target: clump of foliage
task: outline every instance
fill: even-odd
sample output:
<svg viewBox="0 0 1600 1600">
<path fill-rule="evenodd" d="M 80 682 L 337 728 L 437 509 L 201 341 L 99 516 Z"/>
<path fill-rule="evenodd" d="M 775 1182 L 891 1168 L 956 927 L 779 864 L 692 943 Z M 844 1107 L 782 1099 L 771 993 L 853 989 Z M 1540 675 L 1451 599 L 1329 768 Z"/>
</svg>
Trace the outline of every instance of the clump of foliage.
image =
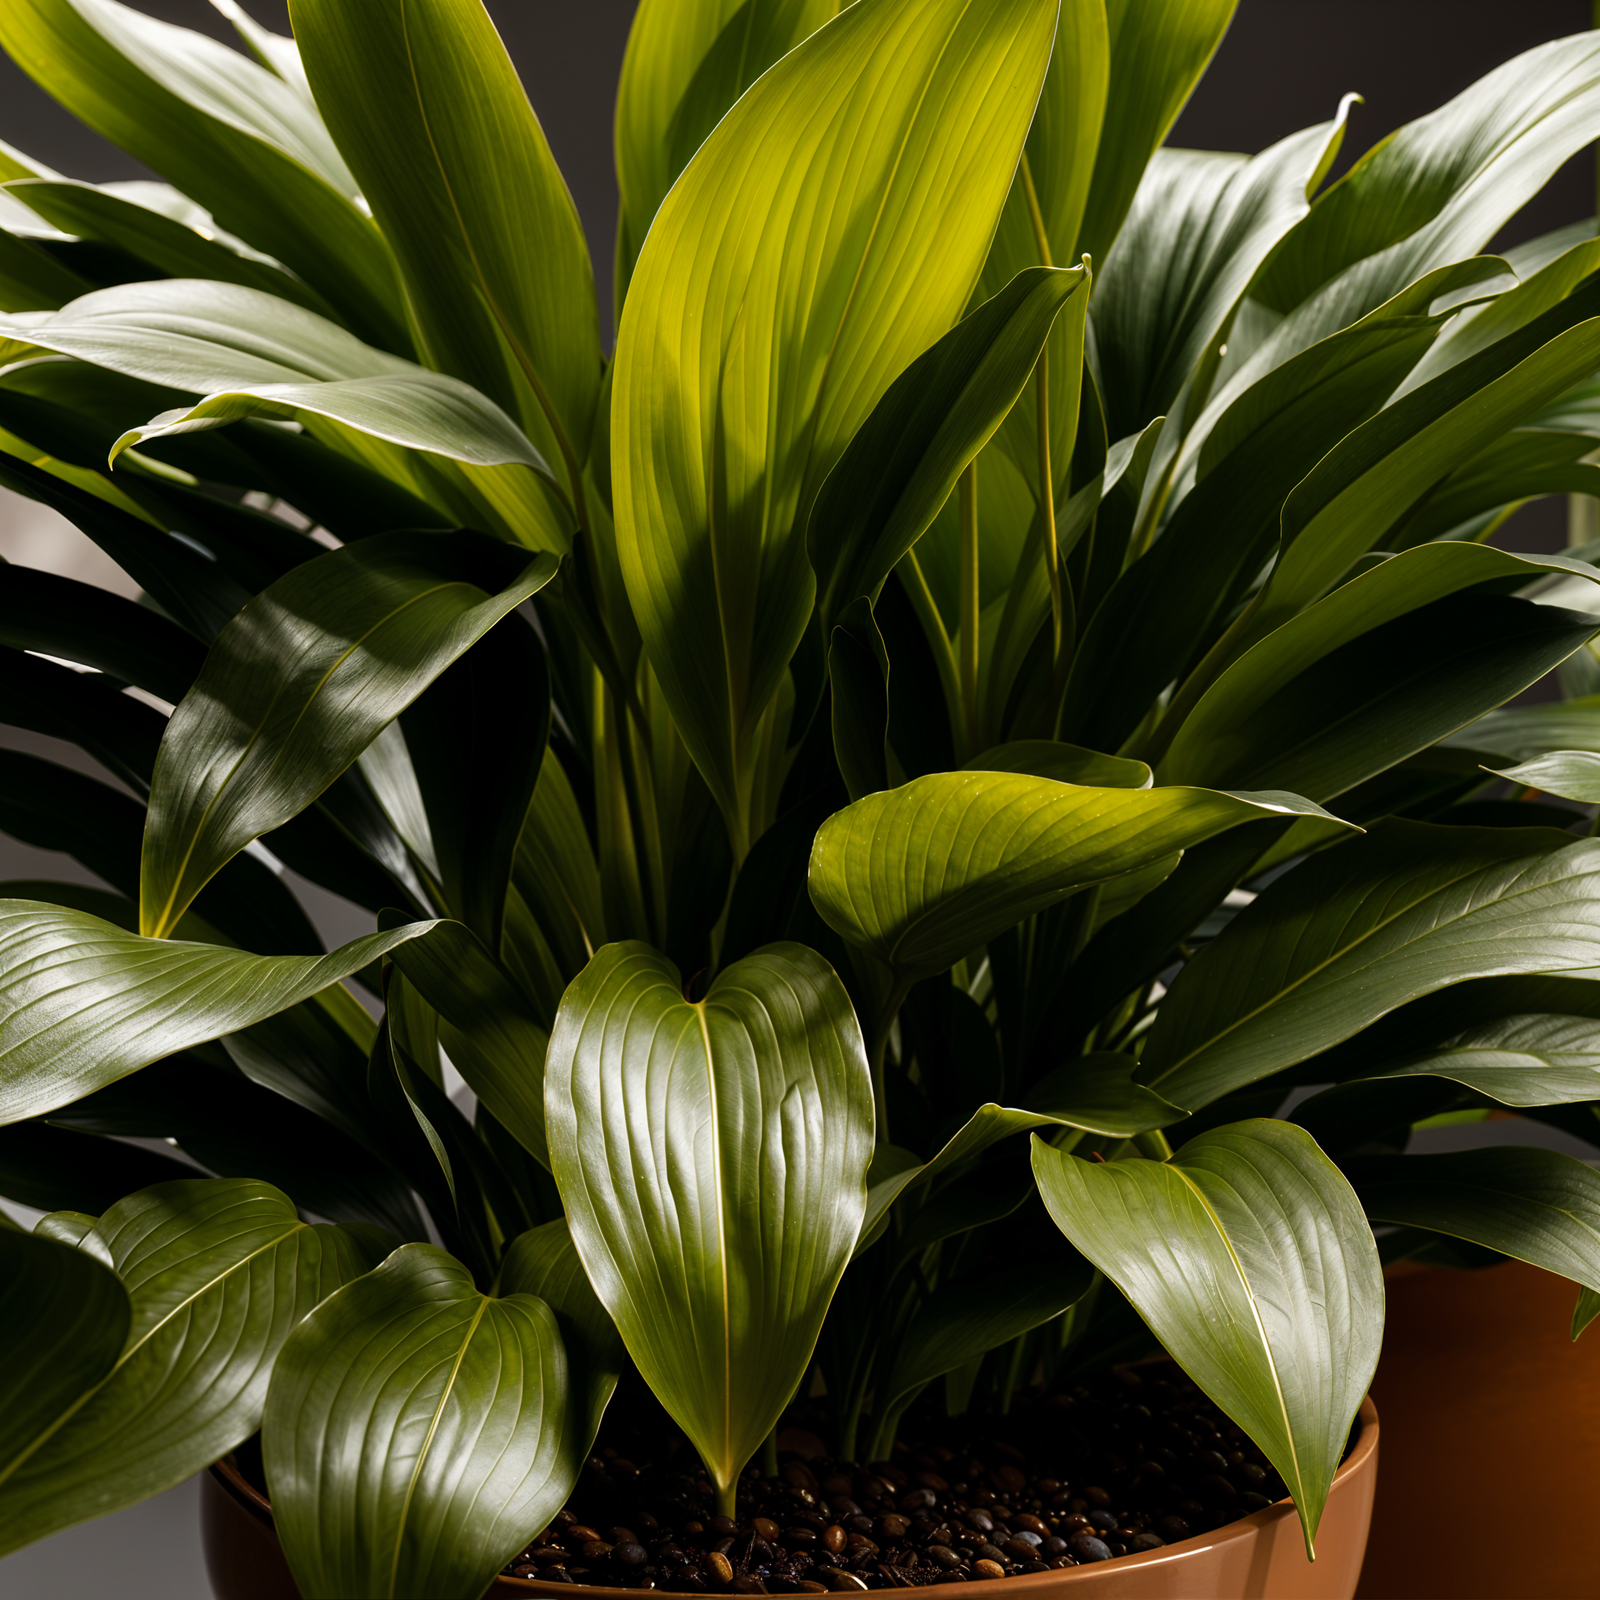
<svg viewBox="0 0 1600 1600">
<path fill-rule="evenodd" d="M 51 1211 L 32 1234 L 0 1230 L 0 1551 L 171 1485 L 260 1430 L 278 1529 L 307 1596 L 472 1595 L 564 1502 L 626 1360 L 693 1441 L 724 1503 L 797 1392 L 826 1394 L 838 1455 L 871 1458 L 930 1384 L 955 1413 L 1158 1341 L 1259 1444 L 1292 1489 L 1310 1540 L 1382 1338 L 1381 1253 L 1501 1252 L 1576 1280 L 1575 1334 L 1600 1305 L 1600 1176 L 1544 1149 L 1405 1154 L 1418 1122 L 1507 1105 L 1600 1143 L 1600 843 L 1582 836 L 1600 781 L 1594 550 L 1515 554 L 1486 541 L 1517 503 L 1600 487 L 1600 247 L 1592 224 L 1480 254 L 1558 165 L 1600 132 L 1600 35 L 1541 45 L 1327 179 L 1342 112 L 1250 158 L 1161 147 L 1232 15 L 1223 0 L 643 0 L 619 88 L 616 352 L 607 358 L 586 244 L 563 180 L 480 0 L 292 0 L 293 43 L 221 0 L 249 55 L 103 0 L 5 0 L 0 45 L 67 107 L 171 182 L 87 185 L 0 148 L 0 482 L 63 512 L 122 567 L 147 604 L 12 565 L 0 571 L 0 718 L 86 751 L 100 773 L 0 752 L 0 827 L 79 860 L 102 884 L 9 883 L 0 902 L 0 1194 Z M 312 884 L 369 911 L 374 930 L 326 953 L 294 889 Z M 1567 700 L 1498 709 L 1557 668 Z"/>
</svg>

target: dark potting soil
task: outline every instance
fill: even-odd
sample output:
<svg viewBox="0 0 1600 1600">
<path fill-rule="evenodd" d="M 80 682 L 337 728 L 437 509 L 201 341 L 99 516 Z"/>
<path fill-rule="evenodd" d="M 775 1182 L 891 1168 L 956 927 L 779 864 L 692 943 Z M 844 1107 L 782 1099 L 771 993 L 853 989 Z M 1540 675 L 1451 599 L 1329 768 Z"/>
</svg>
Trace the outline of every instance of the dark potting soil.
<svg viewBox="0 0 1600 1600">
<path fill-rule="evenodd" d="M 716 1516 L 709 1480 L 683 1437 L 608 1426 L 565 1510 L 504 1569 L 508 1575 L 545 1581 L 693 1593 L 813 1594 L 1004 1578 L 1140 1553 L 1221 1527 L 1284 1497 L 1284 1483 L 1253 1443 L 1174 1366 L 1117 1368 L 1099 1381 L 1014 1407 L 1007 1416 L 909 1419 L 890 1459 L 862 1465 L 780 1450 L 777 1480 L 748 1468 L 738 1487 L 736 1518 Z"/>
</svg>

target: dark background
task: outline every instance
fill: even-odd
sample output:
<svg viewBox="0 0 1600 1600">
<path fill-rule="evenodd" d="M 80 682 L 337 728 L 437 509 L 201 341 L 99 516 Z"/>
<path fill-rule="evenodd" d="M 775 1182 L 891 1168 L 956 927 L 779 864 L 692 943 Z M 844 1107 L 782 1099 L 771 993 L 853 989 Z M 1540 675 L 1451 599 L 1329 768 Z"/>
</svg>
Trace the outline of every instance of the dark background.
<svg viewBox="0 0 1600 1600">
<path fill-rule="evenodd" d="M 1210 72 L 1176 125 L 1173 144 L 1254 152 L 1301 127 L 1330 118 L 1344 92 L 1359 91 L 1337 172 L 1389 130 L 1431 110 L 1504 60 L 1540 42 L 1589 26 L 1588 0 L 1245 0 Z M 523 77 L 589 232 L 602 306 L 607 305 L 616 195 L 610 148 L 612 96 L 635 0 L 486 0 Z M 60 1535 L 0 1561 L 0 1600 L 94 1600 L 113 1592 L 123 1600 L 209 1600 L 199 1554 L 194 1480 L 144 1505 Z M 147 175 L 136 163 L 80 126 L 0 56 L 0 137 L 68 175 L 94 181 Z M 1594 158 L 1586 153 L 1563 170 L 1498 241 L 1505 245 L 1594 213 Z M 1549 499 L 1518 513 L 1510 541 L 1524 548 L 1559 549 L 1566 542 L 1564 502 Z M 136 0 L 142 10 L 233 42 L 232 29 L 204 0 Z M 84 877 L 67 859 L 20 851 L 0 839 L 0 876 Z M 287 0 L 244 0 L 259 21 L 287 32 Z M 80 766 L 76 752 L 50 741 L 15 741 Z M 328 934 L 340 935 L 338 901 L 325 908 Z"/>
</svg>

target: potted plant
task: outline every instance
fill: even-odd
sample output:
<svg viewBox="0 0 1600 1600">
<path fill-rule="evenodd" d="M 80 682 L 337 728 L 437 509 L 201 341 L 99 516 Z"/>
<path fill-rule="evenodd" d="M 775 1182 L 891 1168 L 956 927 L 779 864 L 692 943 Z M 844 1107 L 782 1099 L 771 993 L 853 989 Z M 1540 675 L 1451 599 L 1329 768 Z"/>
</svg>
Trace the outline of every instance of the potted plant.
<svg viewBox="0 0 1600 1600">
<path fill-rule="evenodd" d="M 1553 1269 L 1579 1286 L 1574 1336 L 1600 1304 L 1600 1177 L 1537 1149 L 1405 1155 L 1418 1121 L 1494 1105 L 1593 1127 L 1600 844 L 1584 836 L 1594 788 L 1592 551 L 1532 556 L 1485 542 L 1515 503 L 1597 487 L 1600 249 L 1588 224 L 1491 256 L 1482 247 L 1600 123 L 1600 35 L 1554 41 L 1510 62 L 1325 185 L 1344 112 L 1251 158 L 1160 148 L 1229 21 L 1232 0 L 1136 6 L 1092 0 L 643 0 L 620 83 L 616 352 L 606 358 L 587 249 L 565 186 L 480 0 L 292 0 L 292 43 L 223 0 L 250 57 L 107 0 L 8 0 L 0 42 L 53 95 L 172 183 L 89 186 L 0 149 L 0 482 L 63 511 L 144 589 L 144 605 L 15 566 L 0 574 L 3 718 L 81 748 L 118 782 L 0 752 L 0 827 L 87 865 L 106 887 L 13 882 L 0 903 L 0 1194 L 51 1212 L 32 1233 L 0 1230 L 0 1552 L 163 1489 L 255 1439 L 277 1533 L 304 1596 L 478 1596 L 493 1582 L 784 1593 L 993 1580 L 1151 1592 L 1352 1593 L 1370 1500 L 1375 1414 L 1355 1424 L 1382 1340 L 1381 1263 L 1454 1239 Z M 293 887 L 307 883 L 367 909 L 376 930 L 325 952 Z M 1565 704 L 1497 710 L 1559 666 Z"/>
</svg>

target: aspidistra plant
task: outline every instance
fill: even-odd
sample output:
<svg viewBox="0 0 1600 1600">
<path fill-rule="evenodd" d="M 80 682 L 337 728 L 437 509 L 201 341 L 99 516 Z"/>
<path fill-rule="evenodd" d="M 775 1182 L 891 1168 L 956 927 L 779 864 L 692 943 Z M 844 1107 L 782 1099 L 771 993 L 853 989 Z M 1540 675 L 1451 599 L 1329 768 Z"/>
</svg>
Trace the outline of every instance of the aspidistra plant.
<svg viewBox="0 0 1600 1600">
<path fill-rule="evenodd" d="M 222 0 L 241 51 L 103 0 L 7 0 L 0 44 L 66 107 L 170 182 L 86 185 L 0 145 L 0 483 L 64 513 L 127 573 L 148 605 L 15 565 L 0 571 L 0 719 L 79 747 L 97 770 L 0 751 L 0 828 L 84 865 L 101 884 L 9 883 L 0 902 L 0 1194 L 50 1213 L 32 1234 L 0 1230 L 0 1551 L 173 1484 L 259 1431 L 277 1526 L 307 1596 L 472 1595 L 563 1505 L 628 1361 L 696 1448 L 725 1511 L 797 1392 L 825 1392 L 841 1458 L 883 1456 L 919 1396 L 961 1411 L 1159 1342 L 1260 1445 L 1294 1492 L 1308 1547 L 1382 1340 L 1381 1256 L 1477 1247 L 1549 1267 L 1579 1285 L 1574 1337 L 1600 1307 L 1600 1177 L 1545 1149 L 1405 1154 L 1417 1123 L 1507 1106 L 1600 1144 L 1600 845 L 1582 834 L 1600 789 L 1596 550 L 1519 554 L 1488 540 L 1524 500 L 1600 490 L 1600 246 L 1592 223 L 1482 254 L 1556 167 L 1600 133 L 1600 35 L 1543 44 L 1376 146 L 1331 184 L 1345 110 L 1251 158 L 1163 147 L 1232 16 L 1228 0 L 642 0 L 619 86 L 616 306 L 601 309 L 574 204 L 480 0 L 292 0 L 293 41 Z M 308 883 L 367 911 L 372 931 L 326 952 L 296 891 Z M 1027 1273 L 991 1271 L 1002 1238 L 1027 1241 Z M 1562 700 L 1500 709 L 1555 670 Z"/>
</svg>

